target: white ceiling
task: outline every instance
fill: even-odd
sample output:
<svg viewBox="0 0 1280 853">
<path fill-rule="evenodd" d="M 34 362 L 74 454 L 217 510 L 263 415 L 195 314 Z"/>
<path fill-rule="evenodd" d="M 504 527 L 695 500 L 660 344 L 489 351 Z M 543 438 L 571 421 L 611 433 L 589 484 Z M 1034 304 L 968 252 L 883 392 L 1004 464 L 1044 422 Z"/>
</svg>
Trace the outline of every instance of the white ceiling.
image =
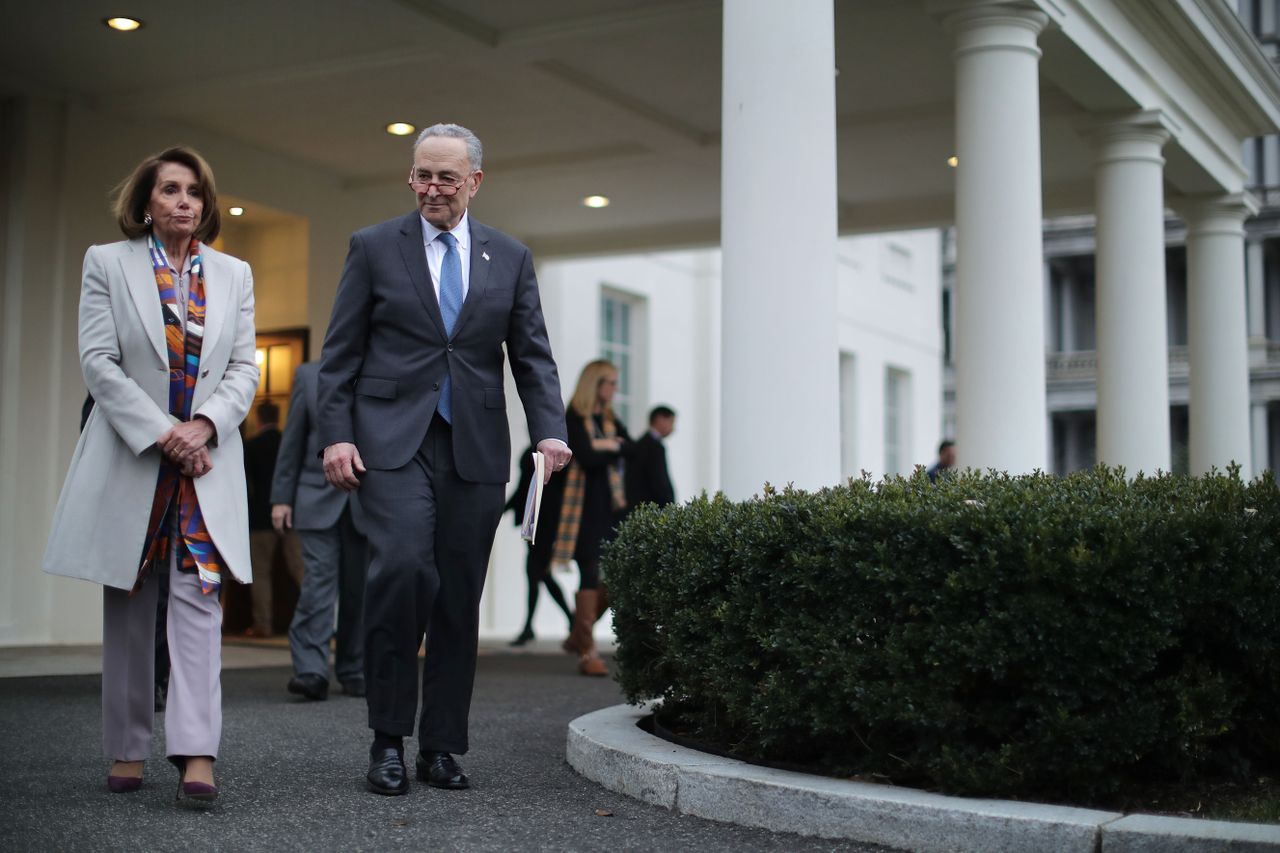
<svg viewBox="0 0 1280 853">
<path fill-rule="evenodd" d="M 402 193 L 409 143 L 382 131 L 388 121 L 455 121 L 473 128 L 486 144 L 486 183 L 479 199 L 486 220 L 552 252 L 718 240 L 721 25 L 720 0 L 359 0 L 133 0 L 116 7 L 112 0 L 0 1 L 0 95 L 28 94 L 70 97 L 106 113 L 150 121 L 174 120 L 308 163 L 355 193 Z M 922 0 L 836 0 L 838 184 L 843 229 L 942 223 L 950 217 L 953 87 L 950 39 Z M 1089 182 L 1089 156 L 1074 127 L 1081 108 L 1046 73 L 1043 84 L 1046 205 L 1055 204 L 1055 186 L 1071 190 Z M 103 16 L 125 12 L 147 23 L 138 33 L 118 34 L 101 25 Z M 784 143 L 777 162 L 761 164 L 761 174 L 785 193 L 788 162 Z M 610 195 L 612 206 L 592 211 L 579 204 L 584 195 Z"/>
</svg>

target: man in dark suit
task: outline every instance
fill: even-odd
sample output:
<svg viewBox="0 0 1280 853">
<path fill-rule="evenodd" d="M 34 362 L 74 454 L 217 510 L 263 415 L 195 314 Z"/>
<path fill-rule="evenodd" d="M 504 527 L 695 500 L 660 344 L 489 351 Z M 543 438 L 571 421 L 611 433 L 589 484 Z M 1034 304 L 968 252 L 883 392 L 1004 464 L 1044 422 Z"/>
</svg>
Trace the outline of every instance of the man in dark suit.
<svg viewBox="0 0 1280 853">
<path fill-rule="evenodd" d="M 675 502 L 674 491 L 670 478 L 663 440 L 674 431 L 675 413 L 670 407 L 661 405 L 653 408 L 649 415 L 649 431 L 634 443 L 633 455 L 628 458 L 626 464 L 626 491 L 628 507 L 634 507 L 645 501 L 664 506 Z"/>
<path fill-rule="evenodd" d="M 317 427 L 317 362 L 301 364 L 295 371 L 288 416 L 279 447 L 271 493 L 271 521 L 277 533 L 295 529 L 301 541 L 305 570 L 300 595 L 288 633 L 294 674 L 287 689 L 310 700 L 325 700 L 329 691 L 328 650 L 334 634 L 334 612 L 337 605 L 336 677 L 347 695 L 365 697 L 363 605 L 367 552 L 356 495 L 331 488 L 326 481 L 320 458 L 323 450 Z"/>
<path fill-rule="evenodd" d="M 468 718 L 474 677 L 481 595 L 492 541 L 502 511 L 511 453 L 503 374 L 504 346 L 534 445 L 547 456 L 549 472 L 562 469 L 570 459 L 559 379 L 547 337 L 530 250 L 506 235 L 470 219 L 467 208 L 483 180 L 481 143 L 468 129 L 447 124 L 426 128 L 415 143 L 409 179 L 418 210 L 353 234 L 323 349 L 319 378 L 319 421 L 326 479 L 339 489 L 359 490 L 371 552 L 365 599 L 368 723 L 374 734 L 366 782 L 375 793 L 394 795 L 408 792 L 402 739 L 413 733 L 418 691 L 416 655 L 425 635 L 417 775 L 434 787 L 456 789 L 470 786 L 452 755 L 468 751 Z"/>
<path fill-rule="evenodd" d="M 272 526 L 270 493 L 281 436 L 279 425 L 279 406 L 266 399 L 255 408 L 259 424 L 257 434 L 244 441 L 244 462 L 249 510 L 250 550 L 255 582 L 250 585 L 252 604 L 252 626 L 247 633 L 260 637 L 270 637 L 273 633 L 273 569 L 277 550 L 282 549 L 286 567 L 294 582 L 302 586 L 303 568 L 299 544 L 292 533 L 280 534 Z"/>
<path fill-rule="evenodd" d="M 937 483 L 939 479 L 948 477 L 956 462 L 956 453 L 954 440 L 943 440 L 940 444 L 938 450 L 938 460 L 925 471 L 931 483 Z"/>
</svg>

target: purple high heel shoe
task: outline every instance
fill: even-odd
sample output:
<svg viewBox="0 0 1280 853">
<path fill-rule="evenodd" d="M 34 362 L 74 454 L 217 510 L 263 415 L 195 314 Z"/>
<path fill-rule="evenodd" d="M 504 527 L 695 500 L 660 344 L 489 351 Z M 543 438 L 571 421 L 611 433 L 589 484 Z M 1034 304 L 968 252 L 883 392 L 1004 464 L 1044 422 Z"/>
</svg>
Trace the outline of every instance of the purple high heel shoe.
<svg viewBox="0 0 1280 853">
<path fill-rule="evenodd" d="M 111 793 L 127 793 L 136 791 L 140 789 L 142 785 L 142 777 L 129 777 L 109 775 L 107 778 L 107 784 L 108 788 Z"/>
<path fill-rule="evenodd" d="M 184 781 L 186 761 L 184 757 L 174 757 L 170 759 L 177 767 L 179 771 L 179 779 L 175 801 L 195 805 L 210 805 L 219 797 L 219 789 L 213 785 L 198 781 Z"/>
<path fill-rule="evenodd" d="M 110 772 L 107 778 L 107 784 L 108 790 L 112 793 L 127 793 L 136 791 L 140 789 L 142 785 L 142 777 L 124 776 L 111 775 Z M 123 761 L 117 760 L 116 764 L 129 764 L 134 762 Z M 112 769 L 116 769 L 113 764 Z"/>
<path fill-rule="evenodd" d="M 176 797 L 177 801 L 189 800 L 198 803 L 211 803 L 219 797 L 219 790 L 216 786 L 197 781 L 186 782 L 180 780 Z"/>
</svg>

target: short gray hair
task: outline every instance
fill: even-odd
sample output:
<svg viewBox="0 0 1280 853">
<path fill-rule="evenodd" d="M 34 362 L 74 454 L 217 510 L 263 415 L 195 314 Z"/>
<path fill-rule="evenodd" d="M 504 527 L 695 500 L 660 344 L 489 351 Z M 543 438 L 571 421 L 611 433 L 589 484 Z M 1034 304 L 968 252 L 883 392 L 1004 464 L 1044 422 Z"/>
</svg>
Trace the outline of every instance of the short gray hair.
<svg viewBox="0 0 1280 853">
<path fill-rule="evenodd" d="M 447 123 L 438 123 L 424 129 L 417 137 L 412 150 L 415 157 L 419 146 L 429 137 L 444 137 L 462 139 L 466 145 L 470 167 L 474 172 L 482 169 L 483 146 L 477 136 L 470 130 L 457 124 Z"/>
</svg>

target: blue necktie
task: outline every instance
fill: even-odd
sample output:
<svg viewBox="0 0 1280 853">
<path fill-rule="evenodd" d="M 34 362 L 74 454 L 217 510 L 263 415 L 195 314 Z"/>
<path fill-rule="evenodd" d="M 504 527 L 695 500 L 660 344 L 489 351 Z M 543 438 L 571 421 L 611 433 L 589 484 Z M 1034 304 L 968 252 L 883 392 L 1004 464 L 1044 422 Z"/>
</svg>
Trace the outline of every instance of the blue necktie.
<svg viewBox="0 0 1280 853">
<path fill-rule="evenodd" d="M 456 247 L 456 238 L 450 233 L 446 232 L 439 235 L 436 239 L 445 245 L 446 251 L 441 264 L 439 287 L 439 300 L 442 317 L 447 335 L 451 337 L 455 324 L 463 303 L 463 283 L 460 254 Z M 452 423 L 451 388 L 450 376 L 447 371 L 442 385 L 437 410 L 447 423 Z"/>
</svg>

